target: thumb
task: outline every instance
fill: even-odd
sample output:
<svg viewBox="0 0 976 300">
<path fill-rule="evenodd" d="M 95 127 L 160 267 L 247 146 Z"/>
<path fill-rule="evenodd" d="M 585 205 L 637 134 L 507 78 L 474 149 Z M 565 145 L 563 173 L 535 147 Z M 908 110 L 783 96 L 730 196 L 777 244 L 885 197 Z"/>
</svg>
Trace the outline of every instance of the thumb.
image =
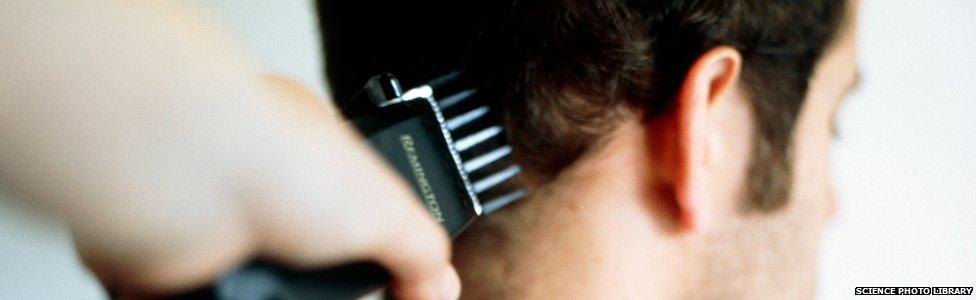
<svg viewBox="0 0 976 300">
<path fill-rule="evenodd" d="M 373 258 L 391 272 L 393 278 L 392 289 L 398 299 L 457 299 L 460 295 L 461 288 L 459 278 L 454 267 L 450 264 L 451 248 L 445 232 L 428 214 L 414 220 L 407 220 L 402 223 L 411 225 L 394 227 L 387 231 L 388 235 L 378 246 Z"/>
</svg>

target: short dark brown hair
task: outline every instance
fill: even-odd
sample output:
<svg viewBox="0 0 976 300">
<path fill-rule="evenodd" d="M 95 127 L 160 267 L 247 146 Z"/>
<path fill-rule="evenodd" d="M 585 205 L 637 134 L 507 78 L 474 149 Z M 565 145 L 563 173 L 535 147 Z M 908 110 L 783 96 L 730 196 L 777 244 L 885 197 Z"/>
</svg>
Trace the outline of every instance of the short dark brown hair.
<svg viewBox="0 0 976 300">
<path fill-rule="evenodd" d="M 515 2 L 484 36 L 477 70 L 482 79 L 482 95 L 500 100 L 517 159 L 536 177 L 549 180 L 600 143 L 603 137 L 618 125 L 627 112 L 636 108 L 645 110 L 650 118 L 670 104 L 692 62 L 710 48 L 724 44 L 738 49 L 743 56 L 742 82 L 750 96 L 757 126 L 748 190 L 749 207 L 769 210 L 786 203 L 791 187 L 791 137 L 815 64 L 839 27 L 845 5 L 844 0 L 588 0 L 537 0 Z"/>
</svg>

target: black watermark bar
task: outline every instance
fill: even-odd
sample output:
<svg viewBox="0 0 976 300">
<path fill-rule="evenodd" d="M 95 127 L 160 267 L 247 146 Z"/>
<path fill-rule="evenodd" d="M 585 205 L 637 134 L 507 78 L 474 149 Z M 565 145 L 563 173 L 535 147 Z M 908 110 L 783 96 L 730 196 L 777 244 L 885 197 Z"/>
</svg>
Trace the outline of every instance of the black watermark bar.
<svg viewBox="0 0 976 300">
<path fill-rule="evenodd" d="M 854 291 L 854 295 L 972 295 L 974 287 L 856 287 Z"/>
</svg>

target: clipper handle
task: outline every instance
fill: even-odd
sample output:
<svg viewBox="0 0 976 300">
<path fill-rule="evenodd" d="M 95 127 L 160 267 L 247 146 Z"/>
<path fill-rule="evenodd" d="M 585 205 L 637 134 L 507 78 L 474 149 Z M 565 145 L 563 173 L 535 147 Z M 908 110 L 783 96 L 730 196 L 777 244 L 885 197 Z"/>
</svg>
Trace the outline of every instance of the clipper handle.
<svg viewBox="0 0 976 300">
<path fill-rule="evenodd" d="M 261 261 L 255 261 L 219 279 L 216 284 L 186 293 L 168 297 L 166 299 L 212 299 L 257 300 L 280 299 L 356 299 L 362 297 L 387 285 L 390 279 L 389 274 L 377 264 L 366 262 L 359 262 L 326 269 L 298 271 Z"/>
</svg>

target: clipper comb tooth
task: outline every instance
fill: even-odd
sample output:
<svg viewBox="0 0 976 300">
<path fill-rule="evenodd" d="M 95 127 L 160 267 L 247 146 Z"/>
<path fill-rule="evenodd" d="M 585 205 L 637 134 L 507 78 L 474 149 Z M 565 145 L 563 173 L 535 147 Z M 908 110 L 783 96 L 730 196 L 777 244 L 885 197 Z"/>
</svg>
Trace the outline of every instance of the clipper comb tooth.
<svg viewBox="0 0 976 300">
<path fill-rule="evenodd" d="M 479 180 L 473 183 L 474 189 L 476 193 L 481 193 L 509 179 L 511 179 L 521 171 L 521 167 L 513 165 Z"/>
<path fill-rule="evenodd" d="M 471 98 L 476 93 L 476 89 L 470 80 L 459 71 L 451 72 L 429 81 L 428 85 L 432 87 L 435 92 L 434 96 L 438 101 L 438 105 L 440 109 L 445 111 L 451 108 L 455 105 Z"/>
<path fill-rule="evenodd" d="M 503 131 L 502 127 L 499 125 L 495 125 L 481 130 L 475 133 L 461 138 L 455 141 L 455 146 L 458 151 L 464 151 L 497 135 Z"/>
<path fill-rule="evenodd" d="M 511 147 L 506 145 L 466 161 L 463 165 L 464 169 L 470 174 L 485 166 L 490 164 L 506 156 L 511 153 Z"/>
<path fill-rule="evenodd" d="M 439 102 L 439 105 L 443 108 L 447 109 L 464 100 L 476 93 L 476 89 L 472 88 L 472 89 L 463 90 L 455 94 L 449 95 Z"/>
<path fill-rule="evenodd" d="M 520 188 L 508 193 L 486 201 L 483 201 L 483 209 L 485 213 L 490 213 L 515 201 L 521 198 L 525 195 L 525 190 Z"/>
<path fill-rule="evenodd" d="M 455 130 L 471 122 L 472 121 L 487 115 L 490 110 L 488 106 L 481 106 L 467 112 L 457 116 L 450 119 L 445 122 L 445 126 L 451 131 Z"/>
</svg>

